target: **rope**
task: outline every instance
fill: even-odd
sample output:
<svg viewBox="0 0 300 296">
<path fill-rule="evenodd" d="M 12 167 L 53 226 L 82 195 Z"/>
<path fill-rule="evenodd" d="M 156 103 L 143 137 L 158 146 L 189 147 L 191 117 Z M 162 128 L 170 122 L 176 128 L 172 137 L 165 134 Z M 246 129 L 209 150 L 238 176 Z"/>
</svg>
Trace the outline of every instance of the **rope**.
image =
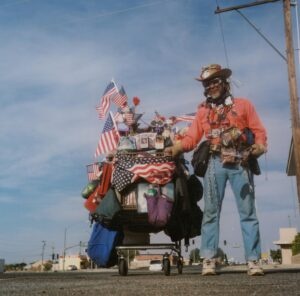
<svg viewBox="0 0 300 296">
<path fill-rule="evenodd" d="M 268 166 L 267 153 L 265 153 L 264 157 L 265 155 L 265 169 L 266 167 L 265 174 L 265 181 L 268 181 Z"/>
<path fill-rule="evenodd" d="M 226 46 L 224 33 L 222 19 L 221 20 L 221 15 L 219 14 L 218 16 L 220 29 L 222 37 L 223 44 L 225 57 L 227 68 L 229 68 L 229 61 L 228 57 L 227 48 Z M 216 3 L 218 9 L 219 7 L 218 0 L 216 0 Z"/>
<path fill-rule="evenodd" d="M 221 18 L 221 14 L 218 14 L 219 23 L 221 35 L 222 36 L 222 40 L 223 44 L 225 57 L 227 68 L 230 68 L 229 63 L 228 53 L 226 44 L 222 20 Z M 230 80 L 232 84 L 238 88 L 241 84 L 241 82 L 239 80 L 232 78 Z M 219 7 L 218 0 L 216 0 L 216 3 L 218 9 Z M 231 91 L 231 92 L 233 96 L 233 88 Z"/>
</svg>

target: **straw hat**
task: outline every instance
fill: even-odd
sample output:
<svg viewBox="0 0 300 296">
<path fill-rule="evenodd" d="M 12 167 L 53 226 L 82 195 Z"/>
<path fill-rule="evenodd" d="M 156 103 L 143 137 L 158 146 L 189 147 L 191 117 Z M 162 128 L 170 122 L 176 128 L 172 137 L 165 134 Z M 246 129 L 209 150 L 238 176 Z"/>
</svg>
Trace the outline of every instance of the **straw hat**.
<svg viewBox="0 0 300 296">
<path fill-rule="evenodd" d="M 227 79 L 228 78 L 231 76 L 232 72 L 230 69 L 224 68 L 217 64 L 211 64 L 201 69 L 200 77 L 195 79 L 202 82 L 207 81 L 213 78 L 219 77 Z"/>
</svg>

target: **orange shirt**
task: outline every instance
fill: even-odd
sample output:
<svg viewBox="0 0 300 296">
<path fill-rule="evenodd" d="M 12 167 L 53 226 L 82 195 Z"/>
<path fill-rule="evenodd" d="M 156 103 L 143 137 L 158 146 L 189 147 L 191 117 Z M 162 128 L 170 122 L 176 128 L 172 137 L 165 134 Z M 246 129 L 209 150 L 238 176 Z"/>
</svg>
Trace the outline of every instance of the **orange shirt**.
<svg viewBox="0 0 300 296">
<path fill-rule="evenodd" d="M 249 127 L 255 136 L 255 143 L 267 145 L 266 131 L 252 103 L 246 99 L 242 98 L 233 98 L 233 104 L 230 110 L 227 114 L 225 119 L 219 122 L 216 120 L 218 116 L 214 110 L 214 109 L 205 104 L 200 105 L 196 114 L 195 118 L 185 136 L 181 141 L 183 149 L 185 152 L 193 150 L 201 140 L 204 135 L 208 138 L 211 138 L 211 134 L 215 132 L 220 128 L 228 128 L 233 126 L 242 130 Z M 217 122 L 219 126 L 214 127 Z M 212 144 L 214 140 L 212 139 Z"/>
</svg>

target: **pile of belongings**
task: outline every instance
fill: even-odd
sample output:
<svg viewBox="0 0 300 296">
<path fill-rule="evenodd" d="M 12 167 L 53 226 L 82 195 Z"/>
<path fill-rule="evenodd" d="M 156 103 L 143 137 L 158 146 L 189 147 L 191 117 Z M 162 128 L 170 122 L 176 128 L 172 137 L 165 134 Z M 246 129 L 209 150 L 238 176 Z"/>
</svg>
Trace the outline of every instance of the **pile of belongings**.
<svg viewBox="0 0 300 296">
<path fill-rule="evenodd" d="M 103 227 L 112 231 L 118 231 L 127 230 L 139 232 L 158 232 L 163 230 L 173 241 L 185 240 L 200 235 L 201 231 L 202 212 L 197 203 L 202 198 L 203 190 L 200 180 L 194 175 L 190 175 L 188 171 L 187 162 L 181 157 L 174 159 L 163 152 L 165 148 L 171 145 L 182 136 L 182 132 L 174 128 L 176 117 L 166 119 L 156 111 L 154 118 L 148 126 L 141 128 L 139 121 L 143 114 L 136 114 L 135 109 L 127 107 L 117 111 L 117 116 L 109 113 L 99 141 L 96 153 L 105 154 L 105 158 L 100 162 L 93 163 L 87 166 L 88 183 L 82 192 L 82 196 L 85 200 L 84 205 L 89 212 L 92 221 L 95 221 Z M 121 115 L 122 123 L 126 125 L 126 129 L 122 129 L 117 125 L 121 123 L 117 117 Z M 139 100 L 135 96 L 134 106 L 138 106 Z"/>
</svg>

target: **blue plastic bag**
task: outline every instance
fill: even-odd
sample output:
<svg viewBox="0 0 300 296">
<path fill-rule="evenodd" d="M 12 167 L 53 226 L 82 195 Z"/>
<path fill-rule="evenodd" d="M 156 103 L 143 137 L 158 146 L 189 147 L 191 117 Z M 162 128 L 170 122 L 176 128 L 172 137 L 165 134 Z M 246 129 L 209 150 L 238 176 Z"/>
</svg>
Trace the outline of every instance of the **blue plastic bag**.
<svg viewBox="0 0 300 296">
<path fill-rule="evenodd" d="M 122 231 L 114 230 L 110 229 L 99 223 L 94 223 L 93 230 L 90 239 L 88 243 L 87 253 L 90 258 L 94 262 L 100 267 L 109 267 L 114 266 L 117 262 L 117 254 L 115 248 L 117 245 L 121 245 L 124 236 Z"/>
</svg>

